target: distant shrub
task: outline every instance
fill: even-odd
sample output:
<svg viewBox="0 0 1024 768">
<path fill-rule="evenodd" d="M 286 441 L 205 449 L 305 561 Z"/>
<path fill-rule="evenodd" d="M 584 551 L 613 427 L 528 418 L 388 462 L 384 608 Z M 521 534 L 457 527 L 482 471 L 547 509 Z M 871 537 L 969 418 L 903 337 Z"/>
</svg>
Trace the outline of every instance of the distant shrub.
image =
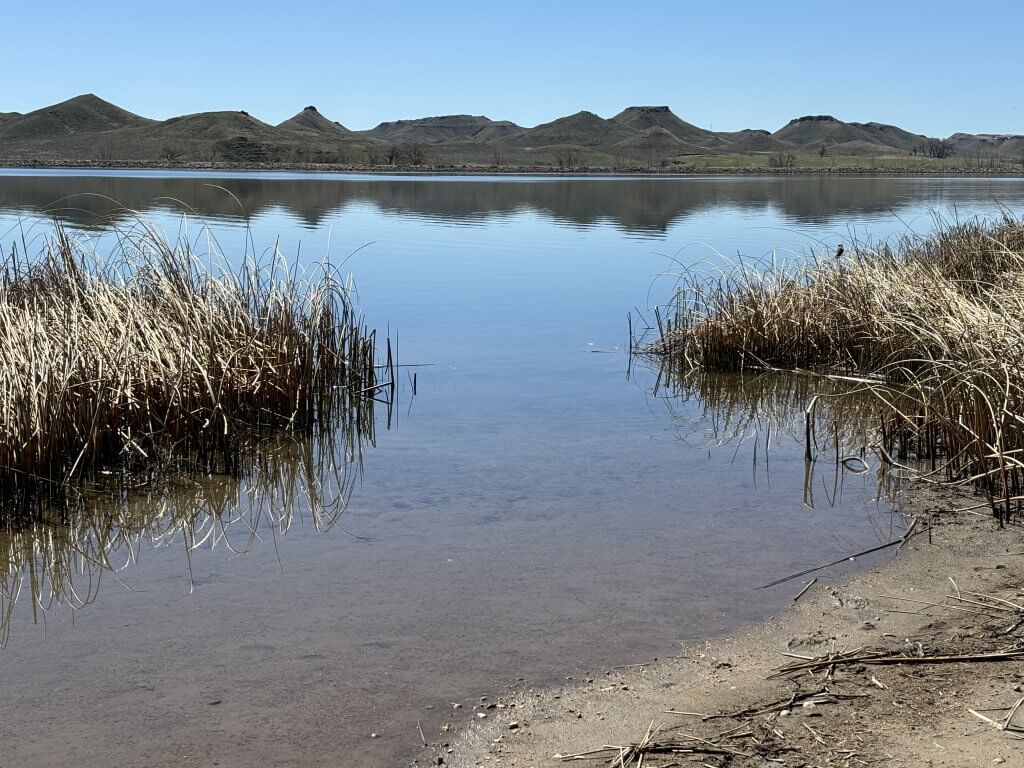
<svg viewBox="0 0 1024 768">
<path fill-rule="evenodd" d="M 772 168 L 791 168 L 796 166 L 796 158 L 794 154 L 789 152 L 776 152 L 770 154 L 768 158 L 768 166 Z"/>
<path fill-rule="evenodd" d="M 922 148 L 922 152 L 929 157 L 939 159 L 945 159 L 950 157 L 954 154 L 955 148 L 950 142 L 938 139 L 928 139 L 924 144 Z"/>
</svg>

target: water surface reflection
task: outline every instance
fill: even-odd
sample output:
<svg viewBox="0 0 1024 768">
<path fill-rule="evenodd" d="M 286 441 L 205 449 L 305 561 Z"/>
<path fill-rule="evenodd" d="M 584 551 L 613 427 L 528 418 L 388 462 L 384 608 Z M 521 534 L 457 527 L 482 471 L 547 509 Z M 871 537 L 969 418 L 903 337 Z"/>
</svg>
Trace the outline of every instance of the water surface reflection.
<svg viewBox="0 0 1024 768">
<path fill-rule="evenodd" d="M 724 373 L 674 367 L 661 360 L 645 361 L 659 370 L 653 395 L 663 401 L 681 440 L 697 448 L 732 449 L 737 456 L 743 449 L 752 464 L 755 480 L 761 475 L 770 484 L 772 455 L 781 447 L 804 452 L 803 502 L 810 509 L 823 502 L 833 509 L 841 502 L 845 480 L 857 475 L 855 494 L 863 494 L 863 476 L 871 476 L 877 490 L 878 509 L 887 513 L 899 503 L 906 475 L 892 463 L 883 447 L 882 420 L 883 404 L 876 389 L 846 377 L 829 377 L 811 373 L 771 372 Z M 892 403 L 899 393 L 886 386 L 886 401 Z"/>
<path fill-rule="evenodd" d="M 629 233 L 665 233 L 683 219 L 723 208 L 754 215 L 772 212 L 798 225 L 823 223 L 844 217 L 892 213 L 915 207 L 944 209 L 952 186 L 960 207 L 1019 202 L 1024 196 L 1019 179 L 954 179 L 874 177 L 835 178 L 826 176 L 667 178 L 546 178 L 454 177 L 429 179 L 315 174 L 206 174 L 130 172 L 39 174 L 23 171 L 0 172 L 0 213 L 57 215 L 83 227 L 100 226 L 127 215 L 120 208 L 143 212 L 162 211 L 193 212 L 205 218 L 232 220 L 283 210 L 310 229 L 352 209 L 368 206 L 388 215 L 419 218 L 455 225 L 481 225 L 517 214 L 533 213 L 565 226 L 590 227 L 606 222 Z"/>
<path fill-rule="evenodd" d="M 0 650 L 7 644 L 18 602 L 29 602 L 33 617 L 38 623 L 48 611 L 82 609 L 97 600 L 101 588 L 131 590 L 132 569 L 150 549 L 165 548 L 180 553 L 179 572 L 166 574 L 171 582 L 187 578 L 189 592 L 195 587 L 191 560 L 218 550 L 225 556 L 244 555 L 255 545 L 277 547 L 277 539 L 299 524 L 321 534 L 337 526 L 356 486 L 365 448 L 375 442 L 375 423 L 371 403 L 361 405 L 354 417 L 339 429 L 311 435 L 290 434 L 242 439 L 228 470 L 209 474 L 180 473 L 164 466 L 146 476 L 127 474 L 69 492 L 63 504 L 48 503 L 19 514 L 0 514 L 0 550 L 6 557 L 0 577 Z"/>
</svg>

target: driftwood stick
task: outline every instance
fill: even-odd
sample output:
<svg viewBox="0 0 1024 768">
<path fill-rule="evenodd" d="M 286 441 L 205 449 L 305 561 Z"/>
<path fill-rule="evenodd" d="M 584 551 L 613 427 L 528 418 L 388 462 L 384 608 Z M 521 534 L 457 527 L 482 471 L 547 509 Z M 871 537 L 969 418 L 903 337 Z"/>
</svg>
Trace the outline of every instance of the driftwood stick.
<svg viewBox="0 0 1024 768">
<path fill-rule="evenodd" d="M 1024 658 L 1024 647 L 1002 651 L 976 654 L 942 655 L 928 656 L 906 656 L 899 654 L 884 655 L 884 652 L 878 653 L 848 656 L 839 656 L 822 658 L 809 662 L 790 665 L 780 669 L 779 674 L 851 664 L 878 665 L 955 663 L 1004 661 Z"/>
<path fill-rule="evenodd" d="M 794 603 L 798 601 L 818 580 L 816 576 L 804 586 L 800 591 L 793 599 Z"/>
<path fill-rule="evenodd" d="M 836 560 L 819 566 L 810 568 L 783 578 L 776 580 L 756 588 L 763 589 L 778 585 L 800 577 L 838 565 L 863 556 L 895 546 L 902 546 L 911 538 L 930 529 L 929 527 L 913 532 L 916 522 L 916 518 L 911 527 L 903 537 Z"/>
</svg>

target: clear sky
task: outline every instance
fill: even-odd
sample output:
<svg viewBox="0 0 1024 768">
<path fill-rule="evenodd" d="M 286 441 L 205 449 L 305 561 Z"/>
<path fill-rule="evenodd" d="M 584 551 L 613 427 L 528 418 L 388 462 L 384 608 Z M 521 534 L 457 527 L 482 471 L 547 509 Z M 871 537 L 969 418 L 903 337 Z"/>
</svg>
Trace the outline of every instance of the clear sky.
<svg viewBox="0 0 1024 768">
<path fill-rule="evenodd" d="M 436 0 L 348 3 L 307 0 L 239 1 L 8 0 L 0 8 L 5 74 L 0 82 L 0 111 L 29 111 L 88 91 L 153 119 L 213 109 L 241 109 L 276 124 L 310 103 L 353 129 L 369 128 L 383 120 L 467 112 L 532 125 L 586 108 L 608 118 L 630 104 L 667 104 L 684 119 L 715 130 L 776 129 L 798 115 L 828 113 L 847 120 L 889 122 L 916 132 L 945 136 L 954 131 L 1024 133 L 1024 0 L 930 1 L 771 2 L 510 0 L 495 3 Z"/>
</svg>

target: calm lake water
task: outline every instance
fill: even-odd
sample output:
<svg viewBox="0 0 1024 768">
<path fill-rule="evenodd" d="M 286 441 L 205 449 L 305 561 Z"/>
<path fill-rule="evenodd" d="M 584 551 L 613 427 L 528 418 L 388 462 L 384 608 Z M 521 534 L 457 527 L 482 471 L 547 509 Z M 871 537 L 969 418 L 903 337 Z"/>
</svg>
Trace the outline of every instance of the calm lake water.
<svg viewBox="0 0 1024 768">
<path fill-rule="evenodd" d="M 782 440 L 754 463 L 753 440 L 721 444 L 721 390 L 709 401 L 652 395 L 656 373 L 636 365 L 629 376 L 627 315 L 668 299 L 673 265 L 777 251 L 781 256 L 934 227 L 934 215 L 994 214 L 997 204 L 1024 214 L 1024 181 L 1000 179 L 822 178 L 561 179 L 553 178 L 401 178 L 295 174 L 41 173 L 0 171 L 0 242 L 38 247 L 54 216 L 108 244 L 110 224 L 131 222 L 111 201 L 140 212 L 174 237 L 189 210 L 189 233 L 198 236 L 202 220 L 227 254 L 242 252 L 248 227 L 257 250 L 275 245 L 298 262 L 347 255 L 368 324 L 398 337 L 399 363 L 416 364 L 417 393 L 403 372 L 392 427 L 379 423 L 340 525 L 322 531 L 301 515 L 282 536 L 269 522 L 242 555 L 219 542 L 186 554 L 179 538 L 118 553 L 118 575 L 91 571 L 88 606 L 33 605 L 30 596 L 0 607 L 10 637 L 0 653 L 0 704 L 4 765 L 401 766 L 419 745 L 417 721 L 435 742 L 442 724 L 468 722 L 474 702 L 514 685 L 543 685 L 672 652 L 683 641 L 713 635 L 786 609 L 800 583 L 759 591 L 759 583 L 871 546 L 903 530 L 877 496 L 872 476 L 818 477 L 815 508 L 804 506 L 802 446 Z M 245 493 L 205 488 L 231 508 L 250 503 Z"/>
</svg>

